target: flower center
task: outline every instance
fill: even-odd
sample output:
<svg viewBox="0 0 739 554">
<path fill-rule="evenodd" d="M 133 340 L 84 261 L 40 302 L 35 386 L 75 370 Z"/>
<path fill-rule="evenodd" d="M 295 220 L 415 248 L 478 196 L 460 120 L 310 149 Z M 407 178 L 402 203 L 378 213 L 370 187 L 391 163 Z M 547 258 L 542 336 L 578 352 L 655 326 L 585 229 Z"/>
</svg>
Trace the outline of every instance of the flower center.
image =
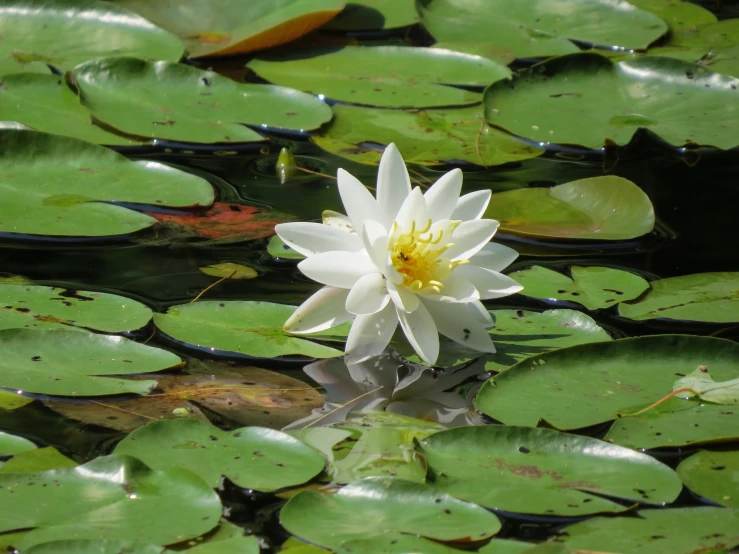
<svg viewBox="0 0 739 554">
<path fill-rule="evenodd" d="M 392 265 L 403 277 L 403 285 L 417 293 L 439 293 L 443 285 L 441 281 L 447 277 L 454 268 L 467 262 L 466 260 L 460 261 L 452 261 L 442 256 L 454 243 L 443 241 L 445 229 L 441 228 L 436 236 L 430 232 L 433 221 L 429 219 L 424 229 L 417 229 L 414 220 L 408 232 L 403 232 L 395 221 L 391 235 L 395 240 L 391 241 L 390 254 Z M 445 230 L 449 235 L 460 222 L 450 221 Z"/>
</svg>

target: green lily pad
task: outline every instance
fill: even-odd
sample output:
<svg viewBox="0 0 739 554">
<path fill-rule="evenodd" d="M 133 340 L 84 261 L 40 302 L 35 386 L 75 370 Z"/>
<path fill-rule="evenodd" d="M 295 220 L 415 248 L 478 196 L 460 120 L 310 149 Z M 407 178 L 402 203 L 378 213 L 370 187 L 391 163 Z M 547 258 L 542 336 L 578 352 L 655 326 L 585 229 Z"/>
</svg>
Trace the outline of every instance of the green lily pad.
<svg viewBox="0 0 739 554">
<path fill-rule="evenodd" d="M 737 78 L 713 73 L 700 66 L 666 57 L 645 56 L 614 63 L 602 55 L 591 53 L 579 53 L 548 60 L 521 74 L 509 82 L 492 84 L 485 92 L 486 117 L 489 123 L 503 128 L 512 133 L 538 142 L 581 145 L 590 148 L 601 148 L 607 138 L 620 145 L 629 143 L 637 129 L 646 128 L 672 145 L 679 146 L 694 143 L 728 149 L 739 144 L 733 131 L 739 124 L 739 112 L 733 109 L 739 97 Z M 674 110 L 677 97 L 682 110 Z"/>
<path fill-rule="evenodd" d="M 395 29 L 412 25 L 420 20 L 414 4 L 414 0 L 357 0 L 348 3 L 344 9 L 330 21 L 322 27 L 323 30 L 342 31 L 373 31 L 387 29 Z"/>
<path fill-rule="evenodd" d="M 445 161 L 463 161 L 482 166 L 492 166 L 535 157 L 545 150 L 485 124 L 482 110 L 479 106 L 448 109 L 406 110 L 371 108 L 337 104 L 334 108 L 335 119 L 326 132 L 311 138 L 312 142 L 330 153 L 361 163 L 377 165 L 382 154 L 381 149 L 367 147 L 365 143 L 386 145 L 395 142 L 407 163 L 431 166 L 441 164 Z"/>
<path fill-rule="evenodd" d="M 287 434 L 275 430 L 256 427 L 247 427 L 227 432 L 207 423 L 191 419 L 154 421 L 130 434 L 116 446 L 115 453 L 134 456 L 155 468 L 163 469 L 185 467 L 198 474 L 213 487 L 217 486 L 222 474 L 239 486 L 267 492 L 304 483 L 314 477 L 324 469 L 325 459 L 312 448 Z"/>
<path fill-rule="evenodd" d="M 69 329 L 83 328 L 110 333 L 119 333 L 142 328 L 149 322 L 152 316 L 151 310 L 147 306 L 125 297 L 106 293 L 74 290 L 42 286 L 0 284 L 0 329 L 21 328 L 44 329 Z"/>
<path fill-rule="evenodd" d="M 497 539 L 493 538 L 489 543 L 478 550 L 478 554 L 518 554 L 531 549 L 534 545 L 530 543 L 513 540 Z"/>
<path fill-rule="evenodd" d="M 512 3 L 505 0 L 489 0 L 485 2 L 477 2 L 473 0 L 420 0 L 418 4 L 422 22 L 435 38 L 442 41 L 461 40 L 496 43 L 511 49 L 517 58 L 550 56 L 577 52 L 578 48 L 571 40 L 618 48 L 633 49 L 643 49 L 667 32 L 667 26 L 661 18 L 647 11 L 639 10 L 630 4 L 600 0 L 534 0 L 523 3 Z"/>
<path fill-rule="evenodd" d="M 613 443 L 636 449 L 651 449 L 663 447 L 678 447 L 699 444 L 739 440 L 739 410 L 732 406 L 726 406 L 701 402 L 697 400 L 687 400 L 672 398 L 659 405 L 637 416 L 623 417 L 614 422 L 604 439 Z"/>
<path fill-rule="evenodd" d="M 416 536 L 397 533 L 380 534 L 367 538 L 361 538 L 344 541 L 336 552 L 342 554 L 427 554 L 461 554 L 466 551 L 460 550 Z"/>
<path fill-rule="evenodd" d="M 739 451 L 701 451 L 696 454 L 682 461 L 676 471 L 683 482 L 691 491 L 720 505 L 731 508 L 739 508 Z"/>
<path fill-rule="evenodd" d="M 267 251 L 269 255 L 275 258 L 288 259 L 303 259 L 306 257 L 287 246 L 277 235 L 273 235 L 269 241 Z"/>
<path fill-rule="evenodd" d="M 77 463 L 59 452 L 54 447 L 33 448 L 15 455 L 0 468 L 0 474 L 11 473 L 17 473 L 40 472 L 55 469 L 77 467 Z"/>
<path fill-rule="evenodd" d="M 679 398 L 689 398 L 695 396 L 706 402 L 724 405 L 734 405 L 739 404 L 739 378 L 723 381 L 715 381 L 708 371 L 707 366 L 700 366 L 695 371 L 675 381 L 673 385 L 673 390 Z"/>
<path fill-rule="evenodd" d="M 184 51 L 182 43 L 174 36 L 135 14 L 112 3 L 94 0 L 1 0 L 0 5 L 3 15 L 0 21 L 0 34 L 3 38 L 0 48 L 0 74 L 26 72 L 49 73 L 48 64 L 64 71 L 92 58 L 112 54 L 147 57 L 164 60 L 175 61 L 180 59 Z"/>
<path fill-rule="evenodd" d="M 281 55 L 264 55 L 251 60 L 246 66 L 265 80 L 344 102 L 381 107 L 431 107 L 474 104 L 480 102 L 481 96 L 477 93 L 444 85 L 482 86 L 510 77 L 511 71 L 506 67 L 484 58 L 447 50 L 400 46 L 346 46 L 340 49 L 301 51 L 299 56 L 292 58 Z"/>
<path fill-rule="evenodd" d="M 0 390 L 0 410 L 10 411 L 24 406 L 34 401 L 32 399 L 17 393 Z"/>
<path fill-rule="evenodd" d="M 151 544 L 147 544 L 132 540 L 123 539 L 113 540 L 87 539 L 89 540 L 66 540 L 54 541 L 36 545 L 25 551 L 26 554 L 119 554 L 123 553 L 128 554 L 163 554 L 165 551 L 165 547 Z"/>
<path fill-rule="evenodd" d="M 176 2 L 151 2 L 147 0 L 116 0 L 117 4 L 137 13 L 181 38 L 192 57 L 215 56 L 244 53 L 270 47 L 291 41 L 320 26 L 333 17 L 345 7 L 345 0 L 273 0 L 269 2 L 244 3 L 239 0 L 221 0 L 215 4 L 207 0 L 180 0 Z"/>
<path fill-rule="evenodd" d="M 529 357 L 541 354 L 559 348 L 594 342 L 611 341 L 610 335 L 586 314 L 573 310 L 560 309 L 538 312 L 519 310 L 494 310 L 490 312 L 495 324 L 489 331 L 497 350 L 494 354 L 486 355 L 485 371 L 499 371 Z M 473 351 L 455 342 L 442 338 L 439 358 L 436 364 L 441 367 L 452 367 L 480 357 L 480 352 Z M 422 362 L 405 341 L 393 342 L 393 347 L 410 360 L 417 363 Z"/>
<path fill-rule="evenodd" d="M 63 76 L 27 73 L 3 75 L 0 91 L 0 119 L 6 121 L 16 121 L 38 131 L 64 135 L 94 143 L 115 146 L 138 145 L 141 141 L 117 135 L 95 124 L 88 110 L 80 104 L 77 96 L 64 82 Z"/>
<path fill-rule="evenodd" d="M 37 449 L 37 446 L 32 442 L 22 437 L 10 434 L 0 431 L 0 457 L 12 456 L 19 453 Z"/>
<path fill-rule="evenodd" d="M 224 262 L 226 263 L 213 264 L 208 266 L 200 267 L 199 270 L 207 275 L 223 278 L 240 280 L 243 279 L 251 279 L 257 277 L 258 275 L 257 271 L 250 267 L 231 262 Z"/>
<path fill-rule="evenodd" d="M 246 536 L 246 529 L 223 520 L 216 530 L 187 543 L 190 547 L 184 551 L 193 554 L 260 554 L 260 541 L 256 536 L 250 535 Z M 164 554 L 173 554 L 184 550 L 178 549 L 176 550 L 167 550 Z"/>
<path fill-rule="evenodd" d="M 716 552 L 729 551 L 739 543 L 739 511 L 710 507 L 644 510 L 637 512 L 637 517 L 627 517 L 611 518 L 599 517 L 577 523 L 564 529 L 566 546 L 574 549 L 585 550 L 618 552 L 624 554 L 693 554 L 697 552 Z"/>
<path fill-rule="evenodd" d="M 668 40 L 672 40 L 675 33 L 685 30 L 693 30 L 698 26 L 717 22 L 716 16 L 708 10 L 690 1 L 676 0 L 630 0 L 629 3 L 642 10 L 650 12 L 661 18 L 668 26 L 670 33 Z"/>
<path fill-rule="evenodd" d="M 332 112 L 330 107 L 313 96 L 293 89 L 269 85 L 239 83 L 210 71 L 203 71 L 188 65 L 164 62 L 148 62 L 133 58 L 105 58 L 88 62 L 77 67 L 72 74 L 79 90 L 81 103 L 88 108 L 93 116 L 116 130 L 132 135 L 183 142 L 204 143 L 248 142 L 266 140 L 261 135 L 245 126 L 250 125 L 293 130 L 308 130 L 317 128 L 331 119 Z"/>
<path fill-rule="evenodd" d="M 739 322 L 739 298 L 736 293 L 739 288 L 739 272 L 714 272 L 688 275 L 653 281 L 649 292 L 637 301 L 619 305 L 619 314 L 630 319 L 643 320 L 659 318 L 705 322 L 726 323 Z"/>
<path fill-rule="evenodd" d="M 123 337 L 102 335 L 82 331 L 6 329 L 0 331 L 0 347 L 5 353 L 0 360 L 0 386 L 32 393 L 71 396 L 93 396 L 128 393 L 147 394 L 156 386 L 156 381 L 146 380 L 137 381 L 120 379 L 112 376 L 155 372 L 180 365 L 181 361 L 179 357 L 167 351 L 137 343 Z"/>
<path fill-rule="evenodd" d="M 418 447 L 428 463 L 431 481 L 435 488 L 459 498 L 491 508 L 514 512 L 545 515 L 574 516 L 604 512 L 628 511 L 629 507 L 612 501 L 608 497 L 654 504 L 674 501 L 683 487 L 676 474 L 668 467 L 650 456 L 588 437 L 566 434 L 554 430 L 500 426 L 458 427 L 437 433 L 421 441 Z"/>
<path fill-rule="evenodd" d="M 581 304 L 590 310 L 605 308 L 637 297 L 649 288 L 649 283 L 641 277 L 630 272 L 604 267 L 591 266 L 587 267 L 575 266 L 570 267 L 571 278 L 555 271 L 539 266 L 511 273 L 508 275 L 524 287 L 522 294 L 540 299 L 563 300 Z"/>
<path fill-rule="evenodd" d="M 137 459 L 124 456 L 106 456 L 94 460 L 76 468 L 65 468 L 35 473 L 18 473 L 0 474 L 0 532 L 21 529 L 34 528 L 15 545 L 22 550 L 37 544 L 66 539 L 128 539 L 134 534 L 139 541 L 155 544 L 171 544 L 199 536 L 217 525 L 221 514 L 221 505 L 217 495 L 200 477 L 182 467 L 161 471 L 152 470 Z"/>
<path fill-rule="evenodd" d="M 284 323 L 294 311 L 295 307 L 265 302 L 243 301 L 200 301 L 198 302 L 170 307 L 166 314 L 154 314 L 154 322 L 160 330 L 176 340 L 201 347 L 208 347 L 255 357 L 267 358 L 292 355 L 301 355 L 319 358 L 336 357 L 342 355 L 341 351 L 300 338 L 289 335 L 283 330 Z"/>
<path fill-rule="evenodd" d="M 333 496 L 310 491 L 304 491 L 291 498 L 280 512 L 280 523 L 291 533 L 302 539 L 321 546 L 337 550 L 345 541 L 392 533 L 411 534 L 440 541 L 468 540 L 480 541 L 497 533 L 501 525 L 495 515 L 476 505 L 458 500 L 427 485 L 390 477 L 370 477 L 346 486 Z"/>
<path fill-rule="evenodd" d="M 0 130 L 0 149 L 3 153 L 0 163 L 0 232 L 58 236 L 96 237 L 128 234 L 153 225 L 156 219 L 108 202 L 123 202 L 175 207 L 206 206 L 212 203 L 214 196 L 212 187 L 204 179 L 152 161 L 132 161 L 106 148 L 67 137 L 23 130 Z"/>
<path fill-rule="evenodd" d="M 526 236 L 572 239 L 620 240 L 639 237 L 652 231 L 655 223 L 654 209 L 647 195 L 631 181 L 617 176 L 600 176 L 573 181 L 550 188 L 521 188 L 494 194 L 484 216 L 500 221 L 500 230 Z"/>
<path fill-rule="evenodd" d="M 734 361 L 739 358 L 739 345 L 729 340 L 685 335 L 660 335 L 616 340 L 609 342 L 579 345 L 546 353 L 523 360 L 484 384 L 475 400 L 477 408 L 505 424 L 535 426 L 542 420 L 559 429 L 576 429 L 616 419 L 620 413 L 632 413 L 659 400 L 672 391 L 673 384 L 677 377 L 687 375 L 700 365 L 708 366 L 716 380 L 728 380 L 739 376 L 739 368 Z"/>
</svg>

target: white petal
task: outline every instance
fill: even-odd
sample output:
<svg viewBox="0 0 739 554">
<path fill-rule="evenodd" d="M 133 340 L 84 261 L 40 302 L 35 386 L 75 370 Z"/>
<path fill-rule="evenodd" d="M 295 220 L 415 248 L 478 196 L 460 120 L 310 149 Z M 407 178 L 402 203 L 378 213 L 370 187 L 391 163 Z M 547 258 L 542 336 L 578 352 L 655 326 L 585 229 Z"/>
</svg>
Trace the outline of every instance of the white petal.
<svg viewBox="0 0 739 554">
<path fill-rule="evenodd" d="M 279 224 L 275 226 L 276 233 L 286 244 L 304 256 L 310 256 L 318 253 L 330 251 L 346 251 L 355 252 L 363 249 L 362 243 L 358 236 L 343 230 L 318 223 L 301 222 Z"/>
<path fill-rule="evenodd" d="M 452 237 L 453 246 L 446 251 L 445 256 L 452 260 L 464 260 L 470 258 L 484 247 L 488 243 L 495 233 L 499 224 L 497 221 L 487 219 L 463 221 L 455 230 Z"/>
<path fill-rule="evenodd" d="M 415 351 L 426 364 L 432 365 L 436 362 L 439 352 L 439 339 L 436 324 L 423 301 L 416 310 L 410 313 L 399 311 L 397 312 L 398 318 L 405 334 L 409 342 Z M 444 309 L 447 305 L 438 303 Z"/>
<path fill-rule="evenodd" d="M 391 302 L 384 309 L 373 314 L 357 316 L 350 331 L 346 344 L 346 351 L 345 360 L 347 364 L 360 362 L 382 353 L 388 344 L 397 326 L 398 321 L 395 308 Z"/>
<path fill-rule="evenodd" d="M 337 174 L 337 179 L 338 187 L 342 202 L 349 218 L 352 222 L 354 229 L 358 231 L 362 229 L 362 223 L 366 220 L 378 220 L 380 213 L 377 202 L 370 192 L 364 186 L 360 181 L 343 169 L 338 169 Z"/>
<path fill-rule="evenodd" d="M 415 293 L 408 290 L 405 286 L 401 285 L 396 286 L 393 282 L 387 282 L 387 290 L 390 297 L 398 310 L 406 312 L 413 312 L 418 308 L 420 301 Z"/>
<path fill-rule="evenodd" d="M 488 243 L 476 254 L 470 258 L 470 264 L 474 265 L 495 271 L 501 271 L 510 265 L 518 256 L 518 251 L 498 243 Z"/>
<path fill-rule="evenodd" d="M 462 170 L 458 168 L 447 173 L 437 180 L 426 192 L 424 196 L 429 214 L 433 221 L 437 221 L 447 219 L 451 219 L 451 215 L 459 199 L 463 178 Z"/>
<path fill-rule="evenodd" d="M 484 268 L 471 265 L 463 265 L 455 269 L 455 273 L 469 280 L 479 292 L 481 300 L 498 298 L 517 293 L 524 288 L 515 281 L 500 273 Z"/>
<path fill-rule="evenodd" d="M 385 307 L 390 300 L 388 293 L 384 276 L 380 273 L 373 273 L 362 277 L 357 281 L 350 291 L 346 301 L 346 310 L 354 314 L 361 315 L 376 313 Z"/>
<path fill-rule="evenodd" d="M 365 275 L 379 272 L 368 256 L 358 253 L 330 251 L 314 255 L 300 262 L 297 267 L 306 276 L 320 283 L 331 286 L 348 289 L 354 286 L 358 279 Z"/>
<path fill-rule="evenodd" d="M 439 332 L 453 340 L 470 348 L 483 352 L 494 353 L 495 349 L 492 339 L 483 325 L 479 323 L 475 308 L 467 304 L 448 304 L 429 302 L 424 302 L 436 322 Z"/>
<path fill-rule="evenodd" d="M 427 224 L 429 217 L 424 197 L 419 187 L 415 187 L 407 197 L 403 203 L 397 215 L 396 219 L 403 232 L 409 232 L 413 221 L 415 221 L 417 229 L 419 225 L 423 227 Z"/>
<path fill-rule="evenodd" d="M 348 216 L 332 210 L 324 210 L 322 213 L 322 223 L 328 226 L 338 228 L 350 232 L 356 232 L 352 223 Z"/>
<path fill-rule="evenodd" d="M 464 303 L 479 300 L 480 296 L 474 284 L 464 277 L 459 271 L 458 267 L 448 278 L 443 281 L 443 287 L 438 295 L 427 295 L 430 300 L 445 302 L 460 302 Z"/>
<path fill-rule="evenodd" d="M 298 334 L 312 333 L 328 329 L 352 319 L 354 315 L 346 311 L 345 306 L 349 290 L 330 287 L 323 287 L 304 302 L 288 319 L 284 325 L 285 331 Z"/>
<path fill-rule="evenodd" d="M 459 198 L 459 200 L 451 215 L 450 219 L 463 221 L 479 219 L 483 215 L 486 210 L 492 194 L 490 190 L 481 190 L 469 193 Z"/>
<path fill-rule="evenodd" d="M 490 313 L 484 305 L 479 301 L 475 301 L 466 304 L 468 306 L 474 309 L 474 314 L 479 322 L 486 328 L 490 328 L 494 325 L 494 321 Z"/>
<path fill-rule="evenodd" d="M 377 202 L 382 215 L 380 221 L 389 228 L 399 211 L 404 201 L 411 191 L 411 185 L 409 175 L 405 164 L 396 146 L 392 143 L 386 147 L 379 165 L 377 185 Z"/>
<path fill-rule="evenodd" d="M 363 244 L 370 258 L 376 266 L 378 270 L 382 271 L 387 267 L 389 253 L 387 245 L 388 241 L 387 229 L 381 223 L 371 220 L 367 220 L 364 224 L 361 230 Z"/>
</svg>

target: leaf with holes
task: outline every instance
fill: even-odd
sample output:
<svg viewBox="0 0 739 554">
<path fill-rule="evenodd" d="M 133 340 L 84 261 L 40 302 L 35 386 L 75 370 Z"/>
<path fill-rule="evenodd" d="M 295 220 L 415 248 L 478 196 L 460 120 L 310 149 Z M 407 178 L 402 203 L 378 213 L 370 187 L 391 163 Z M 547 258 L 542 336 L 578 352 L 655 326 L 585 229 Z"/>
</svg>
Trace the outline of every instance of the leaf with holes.
<svg viewBox="0 0 739 554">
<path fill-rule="evenodd" d="M 623 339 L 608 342 L 578 345 L 527 358 L 485 383 L 477 395 L 476 405 L 479 410 L 508 425 L 536 426 L 542 420 L 559 429 L 577 429 L 615 419 L 622 413 L 632 413 L 661 399 L 671 392 L 676 377 L 687 375 L 701 364 L 710 367 L 715 378 L 722 380 L 734 379 L 739 376 L 739 368 L 734 361 L 739 358 L 739 344 L 725 339 L 684 335 L 662 335 Z"/>
<path fill-rule="evenodd" d="M 155 380 L 126 380 L 115 377 L 120 375 L 150 373 L 178 366 L 182 363 L 179 357 L 167 351 L 137 343 L 124 337 L 95 334 L 82 331 L 7 329 L 0 331 L 0 347 L 5 353 L 0 360 L 0 386 L 32 393 L 69 396 L 94 396 L 129 393 L 147 394 L 157 385 Z"/>
<path fill-rule="evenodd" d="M 171 306 L 165 314 L 155 314 L 154 322 L 160 330 L 176 340 L 189 344 L 257 357 L 268 358 L 293 355 L 301 355 L 319 358 L 336 357 L 342 355 L 341 351 L 287 334 L 283 328 L 283 324 L 296 308 L 292 306 L 264 302 L 246 301 L 200 301 L 195 303 Z"/>
<path fill-rule="evenodd" d="M 497 533 L 501 525 L 496 516 L 479 506 L 456 499 L 427 485 L 393 477 L 370 477 L 346 486 L 335 494 L 329 495 L 311 491 L 304 491 L 291 498 L 280 512 L 280 522 L 289 532 L 306 541 L 336 550 L 346 541 L 394 533 L 411 534 L 443 542 L 450 541 L 481 541 Z"/>
<path fill-rule="evenodd" d="M 649 283 L 641 277 L 630 272 L 604 267 L 591 266 L 587 267 L 575 266 L 569 267 L 571 278 L 555 271 L 539 266 L 534 266 L 528 269 L 514 272 L 508 275 L 524 287 L 523 295 L 548 300 L 563 300 L 581 304 L 590 310 L 605 308 L 636 298 L 649 288 Z"/>
<path fill-rule="evenodd" d="M 592 438 L 562 433 L 555 430 L 500 426 L 462 427 L 440 432 L 420 441 L 418 448 L 429 466 L 430 482 L 439 490 L 465 500 L 498 510 L 541 515 L 578 516 L 602 512 L 621 512 L 629 509 L 628 505 L 613 501 L 609 498 L 656 504 L 673 502 L 683 487 L 676 474 L 668 467 L 649 456 Z"/>
<path fill-rule="evenodd" d="M 128 298 L 107 293 L 28 285 L 10 285 L 0 284 L 0 329 L 20 328 L 41 329 L 71 329 L 82 328 L 111 333 L 119 333 L 143 328 L 150 320 L 153 314 L 147 306 Z"/>
<path fill-rule="evenodd" d="M 325 459 L 312 448 L 287 434 L 275 430 L 257 427 L 247 427 L 227 432 L 207 423 L 190 419 L 181 419 L 152 422 L 130 434 L 117 445 L 114 453 L 134 456 L 155 468 L 162 469 L 185 467 L 201 476 L 213 487 L 217 486 L 222 474 L 239 486 L 269 492 L 282 488 L 302 484 L 314 477 L 324 469 Z"/>
</svg>

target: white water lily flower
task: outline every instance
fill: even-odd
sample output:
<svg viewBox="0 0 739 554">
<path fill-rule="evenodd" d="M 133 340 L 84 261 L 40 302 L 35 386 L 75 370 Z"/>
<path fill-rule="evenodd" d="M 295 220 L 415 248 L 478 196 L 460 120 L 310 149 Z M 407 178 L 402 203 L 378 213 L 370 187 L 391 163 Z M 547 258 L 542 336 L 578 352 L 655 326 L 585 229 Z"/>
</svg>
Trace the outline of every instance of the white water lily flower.
<svg viewBox="0 0 739 554">
<path fill-rule="evenodd" d="M 470 348 L 484 352 L 496 352 L 487 329 L 493 321 L 480 300 L 499 298 L 518 292 L 523 287 L 499 272 L 517 257 L 515 250 L 489 242 L 499 226 L 497 221 L 482 218 L 491 196 L 490 190 L 472 192 L 460 197 L 463 173 L 458 169 L 448 172 L 424 193 L 417 187 L 412 189 L 406 166 L 395 145 L 386 147 L 379 166 L 376 198 L 352 175 L 340 168 L 337 173 L 338 187 L 347 215 L 327 214 L 325 224 L 302 222 L 276 225 L 276 233 L 286 244 L 308 258 L 297 264 L 302 273 L 325 286 L 300 306 L 285 324 L 285 329 L 293 334 L 318 332 L 354 319 L 346 344 L 347 361 L 357 362 L 383 353 L 399 323 L 416 353 L 427 363 L 434 364 L 439 354 L 438 332 Z"/>
</svg>

